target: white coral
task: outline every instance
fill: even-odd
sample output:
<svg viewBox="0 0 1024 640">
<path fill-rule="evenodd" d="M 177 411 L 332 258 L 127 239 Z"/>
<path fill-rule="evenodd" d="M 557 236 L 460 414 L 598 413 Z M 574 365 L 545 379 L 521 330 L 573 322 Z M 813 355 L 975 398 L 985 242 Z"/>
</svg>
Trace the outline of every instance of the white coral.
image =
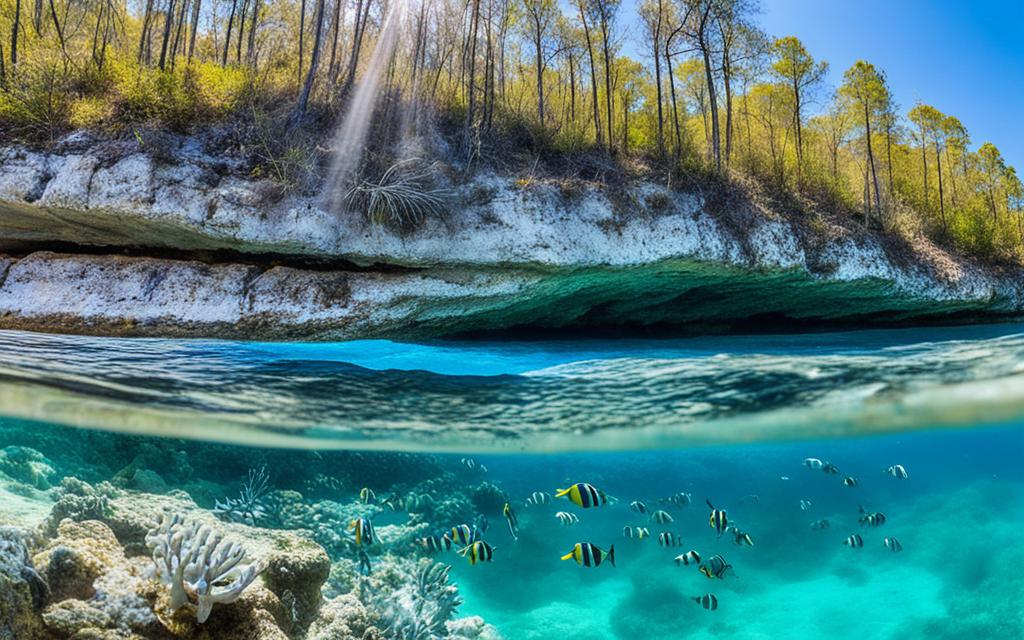
<svg viewBox="0 0 1024 640">
<path fill-rule="evenodd" d="M 187 523 L 181 514 L 164 513 L 158 525 L 147 533 L 146 544 L 152 551 L 152 556 L 160 580 L 171 587 L 171 611 L 177 610 L 187 602 L 195 602 L 197 609 L 196 616 L 199 623 L 207 621 L 214 604 L 234 602 L 266 566 L 260 562 L 243 565 L 247 551 L 239 544 L 224 540 L 222 535 L 211 527 L 197 522 Z"/>
</svg>

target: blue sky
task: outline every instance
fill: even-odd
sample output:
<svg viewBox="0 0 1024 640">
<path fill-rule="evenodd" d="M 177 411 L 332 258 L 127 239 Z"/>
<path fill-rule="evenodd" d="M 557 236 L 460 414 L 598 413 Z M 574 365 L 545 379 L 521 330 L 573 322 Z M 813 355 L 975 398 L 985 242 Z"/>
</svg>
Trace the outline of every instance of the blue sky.
<svg viewBox="0 0 1024 640">
<path fill-rule="evenodd" d="M 868 60 L 885 71 L 892 90 L 904 114 L 918 99 L 959 118 L 968 129 L 974 149 L 987 140 L 999 147 L 1008 163 L 1024 170 L 1024 0 L 760 0 L 762 11 L 757 21 L 772 36 L 794 35 L 802 40 L 811 54 L 830 63 L 829 85 L 838 86 L 844 71 L 858 59 Z M 640 42 L 641 32 L 634 14 L 639 0 L 624 3 L 632 41 L 626 46 L 628 54 Z M 828 91 L 823 91 L 819 101 L 827 99 Z"/>
</svg>

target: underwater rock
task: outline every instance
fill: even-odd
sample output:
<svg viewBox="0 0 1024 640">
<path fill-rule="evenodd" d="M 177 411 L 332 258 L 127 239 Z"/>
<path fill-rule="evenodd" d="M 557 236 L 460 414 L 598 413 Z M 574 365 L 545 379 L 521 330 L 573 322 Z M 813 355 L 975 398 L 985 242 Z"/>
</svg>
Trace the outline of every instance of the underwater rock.
<svg viewBox="0 0 1024 640">
<path fill-rule="evenodd" d="M 209 620 L 201 625 L 197 624 L 194 616 L 182 609 L 172 612 L 169 607 L 169 595 L 165 594 L 156 601 L 155 610 L 160 622 L 160 633 L 154 637 L 169 637 L 181 640 L 286 640 L 290 637 L 287 632 L 291 627 L 290 614 L 275 594 L 258 584 L 254 584 L 243 592 L 240 598 L 232 603 L 219 606 Z"/>
<path fill-rule="evenodd" d="M 201 624 L 207 620 L 215 604 L 235 602 L 265 567 L 261 562 L 246 562 L 247 551 L 239 543 L 227 541 L 220 532 L 198 522 L 187 523 L 183 515 L 164 512 L 158 525 L 146 535 L 146 544 L 150 548 L 159 579 L 170 588 L 171 597 L 170 608 L 172 613 L 190 601 L 196 605 L 196 620 Z"/>
<path fill-rule="evenodd" d="M 386 636 L 374 626 L 378 619 L 378 614 L 366 608 L 356 596 L 350 594 L 338 596 L 326 602 L 321 609 L 320 614 L 310 627 L 305 640 L 384 640 Z"/>
<path fill-rule="evenodd" d="M 43 637 L 43 625 L 38 613 L 49 597 L 49 588 L 33 566 L 30 554 L 28 541 L 30 537 L 28 533 L 15 527 L 0 527 L 0 640 L 17 640 Z"/>
<path fill-rule="evenodd" d="M 56 473 L 51 463 L 38 451 L 27 447 L 11 445 L 0 450 L 0 473 L 5 474 L 13 479 L 37 489 L 45 490 L 51 488 L 51 479 Z"/>
<path fill-rule="evenodd" d="M 471 500 L 477 511 L 486 515 L 493 515 L 500 514 L 504 504 L 510 500 L 508 494 L 496 485 L 486 481 L 480 483 L 477 487 L 473 489 Z"/>
<path fill-rule="evenodd" d="M 449 636 L 452 640 L 503 640 L 502 636 L 495 627 L 487 623 L 479 616 L 472 616 L 449 621 L 447 625 Z"/>
<path fill-rule="evenodd" d="M 57 500 L 53 506 L 45 524 L 45 530 L 51 536 L 55 535 L 61 522 L 67 519 L 78 521 L 91 520 L 103 520 L 111 514 L 111 499 L 119 494 L 110 483 L 103 482 L 95 486 L 73 477 L 64 477 L 56 491 Z"/>
<path fill-rule="evenodd" d="M 109 628 L 113 621 L 105 612 L 90 606 L 84 601 L 76 599 L 67 599 L 50 606 L 42 615 L 43 621 L 49 629 L 60 637 L 65 638 L 77 637 L 78 633 L 86 630 L 97 631 Z"/>
<path fill-rule="evenodd" d="M 94 581 L 112 567 L 123 565 L 126 561 L 122 548 L 110 528 L 102 522 L 91 520 L 81 522 L 65 519 L 58 525 L 56 537 L 48 541 L 46 547 L 34 555 L 33 561 L 50 586 L 55 602 L 68 598 L 88 599 L 95 595 Z"/>
</svg>

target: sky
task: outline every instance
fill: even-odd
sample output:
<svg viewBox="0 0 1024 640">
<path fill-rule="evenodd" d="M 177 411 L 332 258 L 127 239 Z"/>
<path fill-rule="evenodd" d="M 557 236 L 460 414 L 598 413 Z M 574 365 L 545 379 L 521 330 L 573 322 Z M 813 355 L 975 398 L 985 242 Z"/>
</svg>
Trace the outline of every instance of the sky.
<svg viewBox="0 0 1024 640">
<path fill-rule="evenodd" d="M 830 63 L 828 82 L 833 88 L 841 83 L 843 72 L 859 59 L 865 59 L 884 71 L 903 114 L 920 100 L 960 119 L 971 135 L 973 149 L 990 140 L 998 147 L 1009 164 L 1024 170 L 1024 0 L 760 0 L 761 12 L 756 21 L 771 37 L 793 35 L 801 39 L 812 56 Z M 638 41 L 642 32 L 635 19 L 630 18 L 631 40 Z M 829 90 L 820 91 L 819 105 L 828 99 Z M 635 15 L 636 0 L 626 9 Z"/>
</svg>

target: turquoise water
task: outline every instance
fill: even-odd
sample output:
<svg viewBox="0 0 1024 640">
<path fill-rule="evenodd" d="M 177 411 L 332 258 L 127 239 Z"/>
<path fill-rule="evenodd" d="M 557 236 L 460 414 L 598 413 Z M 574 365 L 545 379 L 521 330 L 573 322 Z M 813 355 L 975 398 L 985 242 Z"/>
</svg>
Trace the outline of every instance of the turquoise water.
<svg viewBox="0 0 1024 640">
<path fill-rule="evenodd" d="M 371 516 L 382 540 L 369 551 L 376 576 L 401 559 L 426 556 L 419 546 L 396 538 L 418 522 L 424 535 L 474 520 L 493 551 L 493 562 L 472 565 L 452 551 L 433 557 L 448 565 L 463 602 L 455 616 L 480 616 L 506 639 L 691 638 L 1024 638 L 1024 541 L 1024 338 L 1018 325 L 780 336 L 740 336 L 682 340 L 296 344 L 103 339 L 0 332 L 0 451 L 0 522 L 32 526 L 48 516 L 61 476 L 70 475 L 94 484 L 108 480 L 124 494 L 185 494 L 205 511 L 220 497 L 236 494 L 248 469 L 265 467 L 276 503 Z M 562 498 L 545 505 L 524 504 L 534 491 L 552 492 L 575 482 L 591 483 L 610 498 L 604 507 L 583 509 Z M 352 573 L 357 559 L 351 549 L 321 529 L 308 535 L 327 548 L 334 566 L 324 596 L 345 593 L 333 576 Z M 445 508 L 360 506 L 358 492 L 365 486 L 379 495 L 430 495 Z M 615 549 L 616 566 L 585 567 L 559 559 L 579 541 Z M 672 558 L 693 548 L 706 560 L 718 553 L 733 566 L 722 579 L 708 579 L 693 566 L 677 566 Z M 753 538 L 754 546 L 736 546 L 732 532 L 716 537 L 704 499 L 727 511 L 729 520 Z M 282 509 L 257 525 L 297 531 L 317 528 Z M 629 508 L 635 499 L 668 512 L 674 521 L 662 525 Z M 507 500 L 519 516 L 519 540 L 512 538 L 500 509 Z M 37 474 L 15 464 L 12 446 L 31 449 Z M 841 472 L 832 476 L 802 464 L 808 456 L 834 463 Z M 860 507 L 887 516 L 879 528 L 859 524 Z M 625 525 L 649 527 L 651 539 L 625 539 Z M 661 501 L 682 491 L 692 495 L 692 504 L 678 507 Z M 715 594 L 719 608 L 709 612 L 690 598 Z M 678 535 L 681 545 L 662 548 L 656 538 L 663 531 Z M 906 467 L 907 480 L 883 472 L 896 463 Z M 554 514 L 574 513 L 580 521 L 564 527 Z M 862 549 L 843 544 L 853 533 L 863 536 Z M 893 553 L 882 542 L 897 537 L 903 550 Z M 809 526 L 826 518 L 828 530 Z"/>
</svg>

